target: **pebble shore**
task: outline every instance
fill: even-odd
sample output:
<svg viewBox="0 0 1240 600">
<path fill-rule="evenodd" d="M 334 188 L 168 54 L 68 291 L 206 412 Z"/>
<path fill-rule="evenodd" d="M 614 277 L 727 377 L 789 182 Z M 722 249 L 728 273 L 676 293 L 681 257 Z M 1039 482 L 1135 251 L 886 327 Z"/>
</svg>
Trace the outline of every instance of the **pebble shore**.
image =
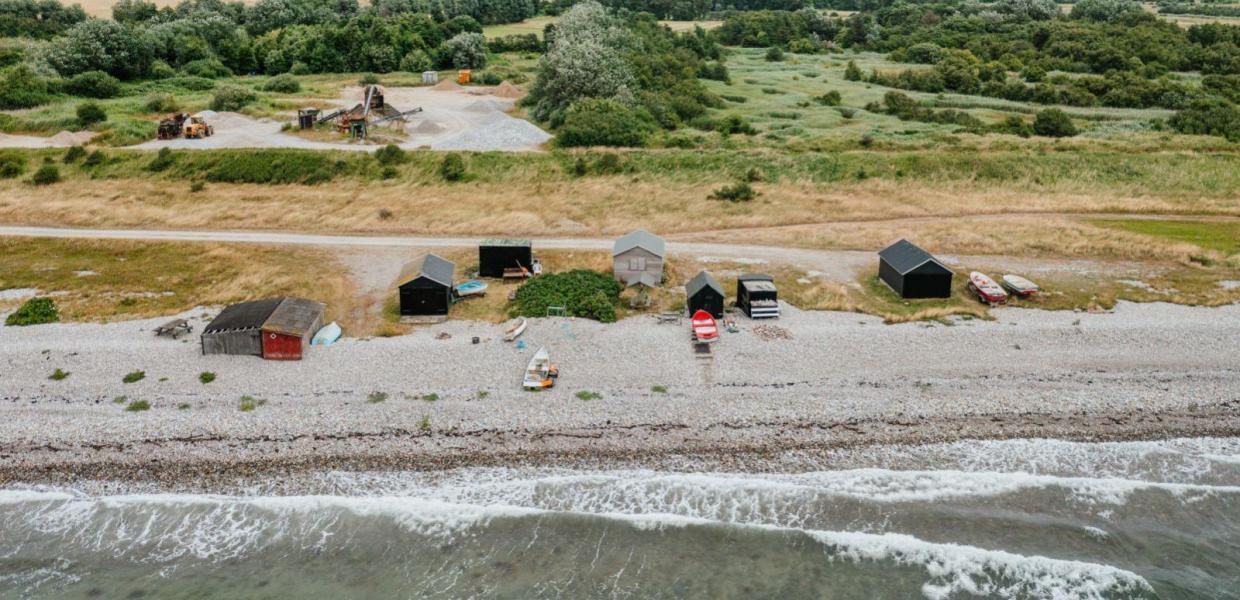
<svg viewBox="0 0 1240 600">
<path fill-rule="evenodd" d="M 201 356 L 196 336 L 177 341 L 154 337 L 153 328 L 168 319 L 0 328 L 0 484 L 115 480 L 201 483 L 331 469 L 428 469 L 477 465 L 671 466 L 687 455 L 718 465 L 748 467 L 786 452 L 872 444 L 937 442 L 968 438 L 1038 437 L 1089 440 L 1240 435 L 1240 305 L 1210 308 L 1124 303 L 1111 313 L 1095 314 L 1014 309 L 995 310 L 996 319 L 890 325 L 861 314 L 799 311 L 785 305 L 776 323 L 741 320 L 741 332 L 725 334 L 708 355 L 695 352 L 685 320 L 678 327 L 643 316 L 608 325 L 579 319 L 533 319 L 520 348 L 502 341 L 503 326 L 454 320 L 393 338 L 346 339 L 328 348 L 312 348 L 300 362 L 271 362 L 252 357 Z M 521 373 L 530 355 L 545 344 L 562 372 L 556 390 L 522 392 Z M 197 332 L 214 310 L 186 312 Z M 126 411 L 132 400 L 149 401 L 149 411 Z M 240 410 L 242 395 L 259 401 L 253 411 Z M 141 381 L 122 383 L 124 375 L 144 370 Z M 47 378 L 57 367 L 70 374 L 60 381 Z M 773 325 L 787 331 L 779 336 L 758 325 Z M 209 384 L 198 381 L 203 371 L 216 374 Z"/>
</svg>

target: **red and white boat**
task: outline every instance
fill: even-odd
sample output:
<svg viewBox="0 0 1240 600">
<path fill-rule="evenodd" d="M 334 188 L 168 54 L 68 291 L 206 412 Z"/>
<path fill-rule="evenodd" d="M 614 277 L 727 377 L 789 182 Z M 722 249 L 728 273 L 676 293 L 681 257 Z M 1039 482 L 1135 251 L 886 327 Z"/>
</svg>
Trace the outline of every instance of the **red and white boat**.
<svg viewBox="0 0 1240 600">
<path fill-rule="evenodd" d="M 1026 278 L 1010 274 L 1004 274 L 1001 279 L 1002 285 L 1014 295 L 1020 297 L 1026 297 L 1035 295 L 1039 290 L 1039 286 Z"/>
<path fill-rule="evenodd" d="M 698 310 L 692 315 L 691 322 L 694 338 L 699 343 L 711 343 L 716 341 L 719 337 L 719 331 L 717 327 L 716 321 L 711 314 L 703 310 Z"/>
<path fill-rule="evenodd" d="M 980 272 L 975 271 L 970 273 L 969 278 L 969 288 L 978 296 L 981 301 L 992 304 L 1006 302 L 1008 298 L 1007 292 L 988 276 Z"/>
</svg>

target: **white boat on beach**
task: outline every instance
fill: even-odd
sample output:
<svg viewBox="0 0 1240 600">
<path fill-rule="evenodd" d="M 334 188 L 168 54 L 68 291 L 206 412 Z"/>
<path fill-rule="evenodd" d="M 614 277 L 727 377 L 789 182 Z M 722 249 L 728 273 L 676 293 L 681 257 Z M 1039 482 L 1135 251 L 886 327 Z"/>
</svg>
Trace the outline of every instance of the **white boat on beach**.
<svg viewBox="0 0 1240 600">
<path fill-rule="evenodd" d="M 528 320 L 524 317 L 519 317 L 517 322 L 511 327 L 506 330 L 504 336 L 504 341 L 513 341 L 522 335 L 528 326 Z"/>
<path fill-rule="evenodd" d="M 555 366 L 551 364 L 548 350 L 543 346 L 534 355 L 528 363 L 523 380 L 523 388 L 530 390 L 534 390 L 550 388 L 554 385 L 554 380 L 558 374 Z"/>
</svg>

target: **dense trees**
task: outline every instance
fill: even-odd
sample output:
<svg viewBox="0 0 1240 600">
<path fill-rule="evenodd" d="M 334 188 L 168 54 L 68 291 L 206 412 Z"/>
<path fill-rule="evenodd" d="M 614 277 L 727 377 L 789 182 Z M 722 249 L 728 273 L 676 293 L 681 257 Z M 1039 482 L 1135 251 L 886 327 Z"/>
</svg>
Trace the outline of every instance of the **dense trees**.
<svg viewBox="0 0 1240 600">
<path fill-rule="evenodd" d="M 56 0 L 0 0 L 0 37 L 29 37 L 43 39 L 51 38 L 62 33 L 74 25 L 86 20 L 87 16 L 80 5 L 64 6 Z"/>
</svg>

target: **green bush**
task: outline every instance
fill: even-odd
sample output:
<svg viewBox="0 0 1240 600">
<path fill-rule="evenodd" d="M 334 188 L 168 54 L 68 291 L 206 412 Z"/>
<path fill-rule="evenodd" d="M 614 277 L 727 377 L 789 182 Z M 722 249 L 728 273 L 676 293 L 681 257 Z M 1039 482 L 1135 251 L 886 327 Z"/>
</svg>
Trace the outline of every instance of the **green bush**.
<svg viewBox="0 0 1240 600">
<path fill-rule="evenodd" d="M 460 181 L 466 177 L 466 165 L 463 157 L 457 153 L 448 153 L 444 157 L 440 165 L 439 172 L 442 178 L 448 181 Z"/>
<path fill-rule="evenodd" d="M 212 382 L 216 379 L 216 374 L 213 372 L 200 372 L 199 379 L 202 384 L 208 384 Z"/>
<path fill-rule="evenodd" d="M 130 402 L 126 405 L 125 410 L 129 412 L 139 412 L 149 410 L 151 405 L 147 400 L 135 400 Z"/>
<path fill-rule="evenodd" d="M 67 93 L 78 96 L 101 99 L 112 98 L 120 94 L 121 90 L 120 81 L 116 78 L 102 71 L 87 71 L 73 76 L 64 82 L 63 87 Z"/>
<path fill-rule="evenodd" d="M 1169 126 L 1180 133 L 1198 135 L 1213 135 L 1223 137 L 1234 142 L 1240 142 L 1240 110 L 1235 105 L 1220 99 L 1209 98 L 1194 101 L 1186 108 L 1175 113 L 1168 121 Z"/>
<path fill-rule="evenodd" d="M 820 104 L 826 106 L 837 106 L 841 103 L 842 99 L 840 92 L 836 90 L 831 90 L 826 93 L 813 99 Z"/>
<path fill-rule="evenodd" d="M 575 102 L 566 110 L 563 123 L 557 132 L 557 144 L 563 147 L 588 146 L 613 146 L 636 147 L 645 146 L 650 135 L 657 129 L 653 117 L 644 109 L 634 109 L 612 99 L 589 98 Z"/>
<path fill-rule="evenodd" d="M 150 78 L 158 80 L 176 77 L 177 73 L 175 69 L 170 66 L 167 62 L 160 60 L 156 60 L 152 62 L 149 74 Z"/>
<path fill-rule="evenodd" d="M 38 77 L 36 73 L 24 64 L 19 64 L 0 71 L 0 109 L 19 109 L 35 107 L 49 102 L 51 98 L 46 81 Z"/>
<path fill-rule="evenodd" d="M 587 270 L 574 270 L 563 273 L 545 274 L 531 279 L 518 289 L 511 311 L 513 316 L 546 317 L 548 306 L 564 306 L 569 316 L 594 319 L 603 322 L 614 322 L 616 318 L 616 307 L 622 287 L 610 274 Z"/>
<path fill-rule="evenodd" d="M 71 373 L 63 370 L 60 368 L 56 368 L 52 374 L 48 376 L 48 380 L 59 381 L 63 380 L 68 377 Z"/>
<path fill-rule="evenodd" d="M 210 109 L 217 111 L 236 111 L 257 100 L 257 96 L 255 92 L 247 88 L 233 85 L 226 85 L 220 87 L 216 92 L 210 103 Z"/>
<path fill-rule="evenodd" d="M 264 91 L 282 93 L 295 93 L 300 91 L 301 87 L 299 82 L 293 75 L 285 73 L 276 76 L 270 79 L 263 84 L 262 89 Z"/>
<path fill-rule="evenodd" d="M 766 52 L 764 57 L 767 62 L 779 62 L 784 60 L 784 54 L 782 49 L 778 46 L 771 46 Z"/>
<path fill-rule="evenodd" d="M 854 60 L 849 60 L 846 66 L 844 74 L 844 78 L 849 81 L 861 81 L 863 78 L 863 73 L 857 65 Z"/>
<path fill-rule="evenodd" d="M 412 73 L 419 73 L 430 70 L 434 66 L 430 57 L 425 51 L 418 49 L 414 49 L 407 53 L 402 59 L 400 63 L 400 70 Z"/>
<path fill-rule="evenodd" d="M 26 326 L 59 322 L 59 313 L 52 298 L 36 297 L 28 300 L 24 303 L 14 312 L 7 316 L 5 322 L 6 326 Z"/>
<path fill-rule="evenodd" d="M 727 201 L 732 202 L 746 202 L 755 198 L 757 193 L 748 181 L 742 181 L 734 184 L 722 187 L 712 192 L 709 196 L 710 199 Z"/>
<path fill-rule="evenodd" d="M 43 164 L 32 176 L 31 183 L 38 186 L 49 185 L 59 182 L 61 178 L 58 168 L 52 164 Z"/>
<path fill-rule="evenodd" d="M 145 378 L 145 371 L 135 371 L 127 374 L 122 378 L 122 382 L 127 384 L 136 382 L 141 380 Z"/>
<path fill-rule="evenodd" d="M 748 121 L 737 115 L 727 115 L 717 123 L 716 129 L 719 133 L 727 135 L 736 134 L 753 135 L 757 132 Z"/>
<path fill-rule="evenodd" d="M 187 63 L 181 67 L 182 73 L 195 77 L 200 77 L 208 79 L 215 79 L 227 77 L 231 77 L 234 73 L 221 62 L 217 59 L 199 59 Z"/>
<path fill-rule="evenodd" d="M 150 172 L 161 172 L 168 169 L 175 163 L 176 157 L 170 148 L 164 147 L 159 150 L 154 158 L 146 165 L 145 169 Z"/>
<path fill-rule="evenodd" d="M 499 74 L 491 71 L 484 72 L 477 78 L 478 82 L 484 85 L 499 85 L 503 80 Z"/>
<path fill-rule="evenodd" d="M 86 158 L 83 162 L 83 167 L 93 167 L 105 163 L 108 156 L 99 150 L 93 150 Z"/>
<path fill-rule="evenodd" d="M 359 85 L 365 86 L 370 85 L 376 85 L 380 83 L 380 80 L 377 74 L 371 73 L 365 73 L 360 77 L 359 81 Z"/>
<path fill-rule="evenodd" d="M 108 119 L 106 112 L 97 104 L 93 102 L 86 102 L 76 106 L 76 116 L 79 123 L 83 128 L 89 127 L 92 125 L 104 122 Z"/>
<path fill-rule="evenodd" d="M 0 154 L 0 179 L 10 179 L 18 177 L 24 173 L 26 169 L 26 161 L 24 157 L 18 154 Z"/>
<path fill-rule="evenodd" d="M 173 94 L 169 93 L 152 93 L 146 99 L 145 107 L 148 112 L 161 113 L 172 113 L 178 111 L 180 106 Z"/>
<path fill-rule="evenodd" d="M 86 151 L 81 145 L 74 145 L 67 149 L 61 159 L 63 163 L 68 164 L 72 163 L 86 156 Z"/>
<path fill-rule="evenodd" d="M 1051 137 L 1069 137 L 1075 135 L 1079 132 L 1069 116 L 1063 110 L 1051 108 L 1040 111 L 1036 114 L 1033 124 L 1033 130 L 1037 135 Z"/>
<path fill-rule="evenodd" d="M 395 144 L 388 144 L 375 151 L 374 158 L 382 165 L 393 165 L 400 164 L 406 161 L 407 157 L 405 151 Z"/>
</svg>

